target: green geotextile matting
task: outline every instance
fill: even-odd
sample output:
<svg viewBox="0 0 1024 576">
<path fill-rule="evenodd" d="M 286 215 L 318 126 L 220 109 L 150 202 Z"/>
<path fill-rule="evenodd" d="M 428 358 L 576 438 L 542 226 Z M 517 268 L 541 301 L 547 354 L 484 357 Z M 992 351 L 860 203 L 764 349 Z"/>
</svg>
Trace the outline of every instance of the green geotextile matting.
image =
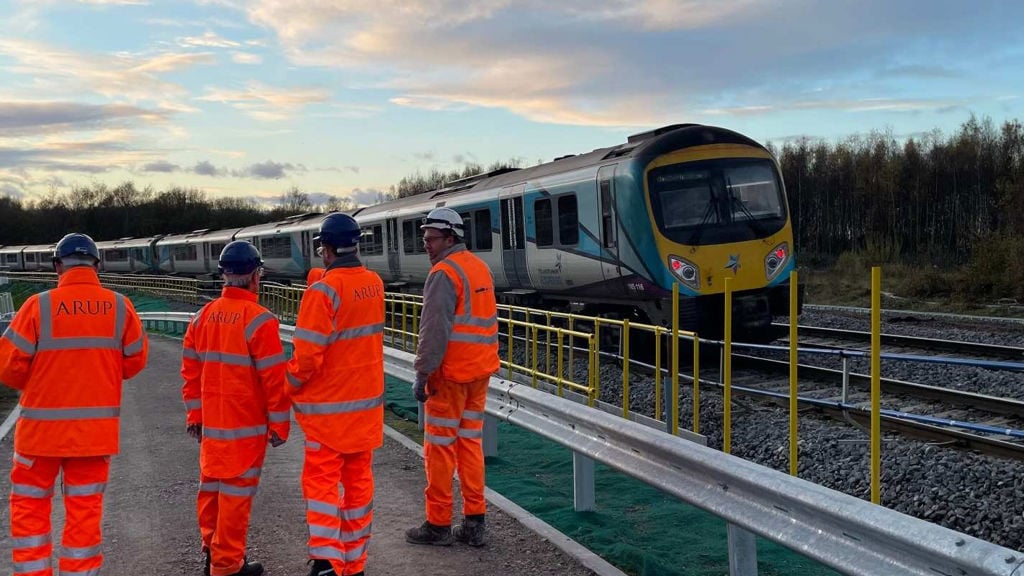
<svg viewBox="0 0 1024 576">
<path fill-rule="evenodd" d="M 506 422 L 499 422 L 498 456 L 486 459 L 487 485 L 629 574 L 648 576 L 726 576 L 729 571 L 725 521 L 599 463 L 595 467 L 597 511 L 580 513 L 573 511 L 572 453 L 569 449 Z M 758 569 L 761 576 L 831 576 L 839 573 L 774 543 L 758 538 Z M 417 406 L 411 395 L 409 383 L 388 376 L 385 396 L 387 409 L 415 423 L 417 416 Z"/>
</svg>

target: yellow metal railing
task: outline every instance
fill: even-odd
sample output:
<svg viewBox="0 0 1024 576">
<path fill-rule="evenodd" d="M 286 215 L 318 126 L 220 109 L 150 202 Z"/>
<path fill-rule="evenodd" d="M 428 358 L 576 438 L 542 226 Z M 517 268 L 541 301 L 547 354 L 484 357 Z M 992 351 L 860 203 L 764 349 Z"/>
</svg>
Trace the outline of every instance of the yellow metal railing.
<svg viewBox="0 0 1024 576">
<path fill-rule="evenodd" d="M 265 283 L 260 285 L 260 303 L 276 314 L 281 321 L 287 323 L 294 323 L 297 318 L 301 299 L 306 289 L 300 287 Z"/>
<path fill-rule="evenodd" d="M 189 278 L 151 276 L 140 276 L 104 273 L 99 275 L 101 283 L 106 287 L 120 291 L 133 291 L 192 304 L 199 304 L 199 282 L 195 279 Z"/>
</svg>

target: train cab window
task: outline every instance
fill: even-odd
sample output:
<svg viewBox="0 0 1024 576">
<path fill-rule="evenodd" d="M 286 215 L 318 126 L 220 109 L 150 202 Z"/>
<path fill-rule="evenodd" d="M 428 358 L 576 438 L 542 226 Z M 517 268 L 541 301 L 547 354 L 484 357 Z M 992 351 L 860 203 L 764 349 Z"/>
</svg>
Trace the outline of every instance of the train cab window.
<svg viewBox="0 0 1024 576">
<path fill-rule="evenodd" d="M 577 245 L 579 240 L 579 229 L 577 205 L 577 200 L 575 194 L 570 194 L 558 197 L 559 243 L 564 246 Z"/>
<path fill-rule="evenodd" d="M 534 202 L 534 207 L 536 231 L 536 246 L 541 247 L 552 246 L 554 242 L 553 215 L 552 203 L 550 198 L 539 199 Z"/>
<path fill-rule="evenodd" d="M 176 261 L 193 261 L 197 260 L 197 252 L 195 243 L 188 245 L 178 245 L 173 247 L 173 259 Z"/>
<path fill-rule="evenodd" d="M 369 256 L 383 254 L 383 228 L 380 224 L 362 228 L 359 245 L 360 254 Z"/>
<path fill-rule="evenodd" d="M 490 252 L 493 246 L 492 237 L 492 232 L 490 216 L 490 209 L 477 210 L 473 212 L 472 223 L 474 240 L 475 242 L 474 251 L 483 251 Z"/>
<path fill-rule="evenodd" d="M 270 258 L 291 258 L 291 240 L 290 236 L 280 236 L 282 237 L 260 238 L 260 248 L 261 254 L 264 260 Z"/>
<path fill-rule="evenodd" d="M 210 258 L 213 260 L 219 260 L 220 255 L 227 244 L 221 243 L 212 243 L 209 248 L 210 252 Z"/>
</svg>

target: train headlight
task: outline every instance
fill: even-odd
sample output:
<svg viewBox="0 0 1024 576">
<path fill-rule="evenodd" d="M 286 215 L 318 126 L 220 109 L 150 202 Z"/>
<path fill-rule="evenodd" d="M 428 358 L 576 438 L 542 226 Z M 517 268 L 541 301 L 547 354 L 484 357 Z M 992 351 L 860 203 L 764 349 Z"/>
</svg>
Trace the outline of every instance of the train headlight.
<svg viewBox="0 0 1024 576">
<path fill-rule="evenodd" d="M 680 257 L 670 255 L 668 259 L 669 266 L 675 276 L 685 285 L 695 290 L 699 290 L 700 286 L 700 276 L 698 267 L 694 264 Z"/>
<path fill-rule="evenodd" d="M 784 242 L 773 248 L 765 257 L 765 266 L 766 278 L 770 280 L 777 276 L 787 262 L 789 257 L 788 243 Z"/>
</svg>

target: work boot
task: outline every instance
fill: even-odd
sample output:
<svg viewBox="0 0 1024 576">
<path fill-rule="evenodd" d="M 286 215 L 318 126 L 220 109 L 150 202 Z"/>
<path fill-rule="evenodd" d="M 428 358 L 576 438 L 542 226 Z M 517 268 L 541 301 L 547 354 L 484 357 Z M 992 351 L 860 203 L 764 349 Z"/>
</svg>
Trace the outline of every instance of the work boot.
<svg viewBox="0 0 1024 576">
<path fill-rule="evenodd" d="M 209 548 L 204 546 L 202 549 L 202 553 L 204 554 L 204 565 L 203 576 L 210 576 L 211 563 L 211 559 L 210 552 Z"/>
<path fill-rule="evenodd" d="M 406 541 L 414 544 L 444 546 L 450 546 L 453 542 L 452 534 L 450 526 L 440 526 L 434 525 L 428 522 L 424 522 L 421 526 L 406 530 Z"/>
<path fill-rule="evenodd" d="M 483 514 L 466 516 L 462 523 L 452 527 L 452 535 L 455 540 L 475 547 L 484 546 L 485 519 Z"/>
<path fill-rule="evenodd" d="M 258 562 L 250 562 L 246 559 L 245 559 L 242 566 L 239 571 L 230 576 L 262 576 L 264 569 L 262 565 Z"/>
<path fill-rule="evenodd" d="M 325 559 L 312 559 L 307 563 L 312 565 L 308 576 L 338 576 L 329 561 Z"/>
</svg>

